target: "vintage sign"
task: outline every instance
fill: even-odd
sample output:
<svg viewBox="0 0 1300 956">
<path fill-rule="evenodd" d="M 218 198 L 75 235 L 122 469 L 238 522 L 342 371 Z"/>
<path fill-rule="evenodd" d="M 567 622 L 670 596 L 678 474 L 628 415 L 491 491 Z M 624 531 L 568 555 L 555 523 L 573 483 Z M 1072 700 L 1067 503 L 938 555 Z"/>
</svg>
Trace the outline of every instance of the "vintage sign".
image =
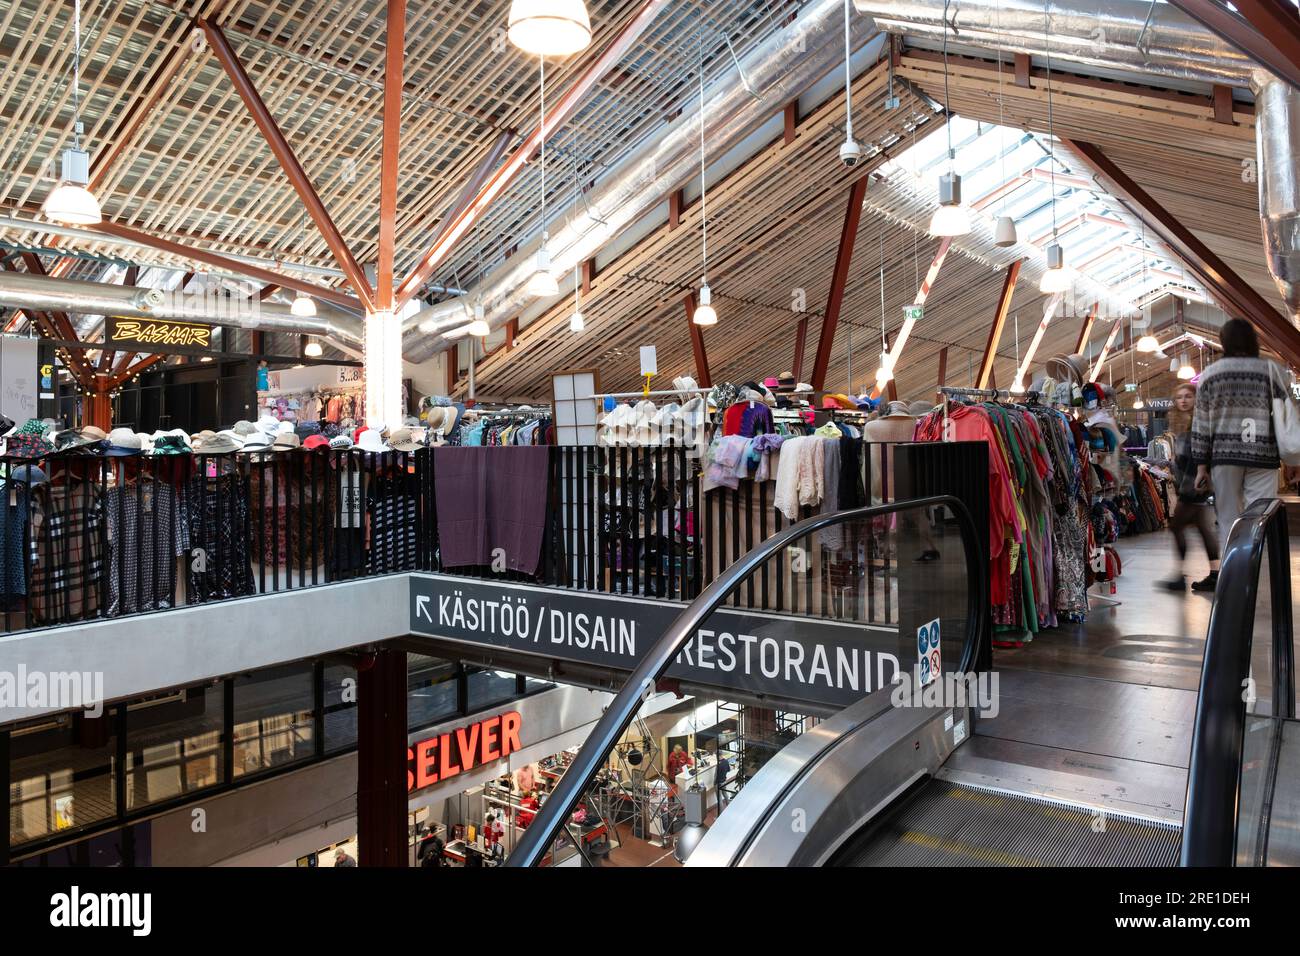
<svg viewBox="0 0 1300 956">
<path fill-rule="evenodd" d="M 487 582 L 431 574 L 411 576 L 411 633 L 539 654 L 549 658 L 631 670 L 685 607 L 682 603 L 514 584 Z M 697 631 L 667 671 L 667 676 L 694 683 L 843 707 L 892 682 L 903 672 L 899 627 L 724 608 L 714 612 Z"/>
<path fill-rule="evenodd" d="M 115 346 L 136 347 L 158 351 L 170 346 L 208 348 L 212 346 L 212 325 L 167 320 L 109 317 L 107 326 L 108 342 Z"/>
</svg>

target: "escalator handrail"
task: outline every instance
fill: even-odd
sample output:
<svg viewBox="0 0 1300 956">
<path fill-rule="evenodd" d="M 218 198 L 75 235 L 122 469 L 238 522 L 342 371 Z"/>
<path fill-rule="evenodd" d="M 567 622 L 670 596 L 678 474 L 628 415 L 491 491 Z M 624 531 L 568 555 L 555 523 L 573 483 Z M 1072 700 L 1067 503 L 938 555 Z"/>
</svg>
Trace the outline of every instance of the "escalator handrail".
<svg viewBox="0 0 1300 956">
<path fill-rule="evenodd" d="M 1260 569 L 1267 548 L 1273 633 L 1272 648 L 1273 715 L 1294 718 L 1295 712 L 1288 527 L 1284 503 L 1274 498 L 1254 501 L 1232 526 L 1221 563 L 1208 629 L 1193 733 L 1183 825 L 1182 865 L 1230 867 L 1235 861 L 1241 773 L 1247 717 L 1246 683 L 1250 677 Z"/>
<path fill-rule="evenodd" d="M 755 570 L 791 543 L 831 525 L 942 506 L 954 513 L 961 531 L 968 576 L 967 629 L 960 666 L 962 673 L 975 668 L 983 646 L 990 638 L 986 608 L 988 597 L 986 555 L 979 554 L 979 538 L 968 508 L 958 499 L 947 494 L 835 512 L 804 519 L 756 546 L 723 571 L 691 604 L 684 608 L 639 663 L 589 735 L 578 754 L 507 859 L 508 867 L 532 867 L 540 864 L 555 837 L 605 761 L 608 753 L 625 733 L 644 701 L 654 692 L 656 684 L 698 629 Z"/>
</svg>

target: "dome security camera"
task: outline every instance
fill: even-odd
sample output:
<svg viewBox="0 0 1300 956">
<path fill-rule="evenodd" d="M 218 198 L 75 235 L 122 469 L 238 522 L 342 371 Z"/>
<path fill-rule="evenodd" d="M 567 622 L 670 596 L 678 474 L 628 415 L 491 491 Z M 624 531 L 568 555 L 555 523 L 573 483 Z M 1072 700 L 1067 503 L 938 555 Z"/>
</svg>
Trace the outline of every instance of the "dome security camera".
<svg viewBox="0 0 1300 956">
<path fill-rule="evenodd" d="M 842 164 L 849 168 L 854 168 L 862 161 L 863 153 L 861 146 L 854 140 L 850 138 L 845 141 L 842 145 L 839 152 L 839 157 Z"/>
</svg>

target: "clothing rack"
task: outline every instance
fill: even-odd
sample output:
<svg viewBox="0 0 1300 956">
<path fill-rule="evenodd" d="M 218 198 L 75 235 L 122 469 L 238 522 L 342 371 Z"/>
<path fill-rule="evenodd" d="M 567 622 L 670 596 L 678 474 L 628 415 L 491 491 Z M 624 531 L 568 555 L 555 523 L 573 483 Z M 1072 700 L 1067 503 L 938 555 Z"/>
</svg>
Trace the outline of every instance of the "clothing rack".
<svg viewBox="0 0 1300 956">
<path fill-rule="evenodd" d="M 1028 391 L 1021 393 L 1014 393 L 1009 390 L 969 388 L 965 387 L 941 386 L 936 390 L 947 397 L 970 397 L 989 398 L 995 400 L 1004 399 L 1008 401 L 1019 399 L 1037 400 L 1041 398 L 1041 394 L 1036 391 Z"/>
</svg>

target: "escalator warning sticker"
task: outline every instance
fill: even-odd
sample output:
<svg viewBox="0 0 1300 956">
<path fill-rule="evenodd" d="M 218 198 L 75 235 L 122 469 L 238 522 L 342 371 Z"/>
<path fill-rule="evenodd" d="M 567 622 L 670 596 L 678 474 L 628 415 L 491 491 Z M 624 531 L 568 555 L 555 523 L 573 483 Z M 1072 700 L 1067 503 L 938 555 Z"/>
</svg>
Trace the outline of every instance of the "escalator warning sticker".
<svg viewBox="0 0 1300 956">
<path fill-rule="evenodd" d="M 941 674 L 940 624 L 940 620 L 936 619 L 917 628 L 917 643 L 919 684 L 923 687 L 934 681 Z"/>
</svg>

